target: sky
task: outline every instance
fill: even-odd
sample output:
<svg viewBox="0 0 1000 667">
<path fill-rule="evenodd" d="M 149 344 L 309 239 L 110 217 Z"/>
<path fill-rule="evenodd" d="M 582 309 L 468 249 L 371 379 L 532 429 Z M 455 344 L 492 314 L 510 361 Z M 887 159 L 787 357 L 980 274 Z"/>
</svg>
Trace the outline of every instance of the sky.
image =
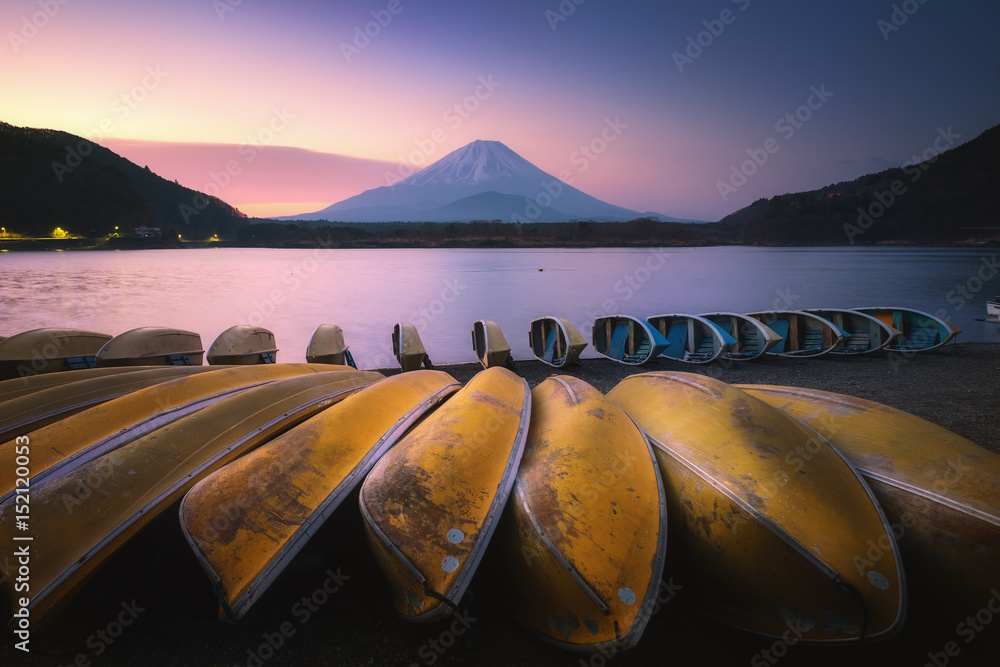
<svg viewBox="0 0 1000 667">
<path fill-rule="evenodd" d="M 550 174 L 569 174 L 573 185 L 612 204 L 682 218 L 714 221 L 760 198 L 824 186 L 904 163 L 931 150 L 942 133 L 964 143 L 1000 121 L 1000 4 L 993 0 L 937 0 L 809 2 L 790 0 L 714 0 L 709 2 L 646 0 L 380 0 L 349 2 L 242 0 L 5 0 L 0 9 L 0 119 L 15 125 L 58 129 L 85 136 L 170 179 L 200 190 L 215 182 L 220 197 L 250 215 L 287 215 L 313 211 L 411 172 L 476 139 L 499 140 Z"/>
</svg>

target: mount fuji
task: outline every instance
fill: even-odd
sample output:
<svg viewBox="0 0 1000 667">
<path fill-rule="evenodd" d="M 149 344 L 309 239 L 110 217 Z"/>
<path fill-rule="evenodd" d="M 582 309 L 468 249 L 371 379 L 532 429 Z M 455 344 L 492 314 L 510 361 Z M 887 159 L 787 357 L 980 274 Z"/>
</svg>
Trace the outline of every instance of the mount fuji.
<svg viewBox="0 0 1000 667">
<path fill-rule="evenodd" d="M 649 215 L 607 203 L 588 195 L 540 169 L 500 142 L 477 140 L 448 154 L 420 171 L 391 185 L 368 190 L 316 212 L 282 217 L 282 220 L 324 220 L 352 222 L 450 222 L 499 219 L 505 222 L 556 222 L 580 220 L 607 221 L 625 221 Z"/>
</svg>

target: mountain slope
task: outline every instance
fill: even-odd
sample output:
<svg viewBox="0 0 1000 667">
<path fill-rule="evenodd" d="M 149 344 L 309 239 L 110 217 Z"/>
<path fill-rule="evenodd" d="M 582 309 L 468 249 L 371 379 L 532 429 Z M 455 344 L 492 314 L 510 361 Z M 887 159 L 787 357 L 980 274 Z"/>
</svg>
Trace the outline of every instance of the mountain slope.
<svg viewBox="0 0 1000 667">
<path fill-rule="evenodd" d="M 639 212 L 603 202 L 563 182 L 527 161 L 501 142 L 477 140 L 452 152 L 420 171 L 391 185 L 372 189 L 313 213 L 281 218 L 288 220 L 399 221 L 431 221 L 449 222 L 476 219 L 500 219 L 506 222 L 525 222 L 553 220 L 556 212 L 562 220 L 627 220 L 641 217 Z M 481 211 L 468 206 L 473 200 L 459 207 L 450 208 L 455 202 L 491 192 L 512 197 L 499 207 L 496 197 L 480 200 L 492 204 Z M 459 215 L 458 211 L 468 213 L 476 215 Z"/>
<path fill-rule="evenodd" d="M 1000 173 L 1000 126 L 995 126 L 972 140 L 916 164 L 910 164 L 811 191 L 777 196 L 756 202 L 724 218 L 718 224 L 735 228 L 740 242 L 778 244 L 818 243 L 829 244 L 915 243 L 923 244 L 980 243 L 1000 241 L 1000 198 L 996 196 Z M 948 136 L 950 129 L 941 131 L 941 137 Z"/>
<path fill-rule="evenodd" d="M 175 232 L 190 238 L 206 238 L 214 234 L 228 236 L 246 217 L 225 202 L 171 182 L 97 144 L 71 134 L 59 131 L 16 127 L 0 121 L 0 199 L 5 203 L 0 209 L 0 223 L 10 231 L 30 236 L 48 236 L 56 226 L 73 234 L 92 237 L 108 236 L 117 228 L 121 235 L 130 235 L 136 226 L 160 227 L 165 234 Z"/>
</svg>

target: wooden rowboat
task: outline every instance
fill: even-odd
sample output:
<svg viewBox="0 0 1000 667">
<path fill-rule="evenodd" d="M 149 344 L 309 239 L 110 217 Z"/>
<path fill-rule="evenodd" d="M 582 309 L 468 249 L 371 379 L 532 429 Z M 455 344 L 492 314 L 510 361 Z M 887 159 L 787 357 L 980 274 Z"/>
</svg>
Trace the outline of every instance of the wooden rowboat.
<svg viewBox="0 0 1000 667">
<path fill-rule="evenodd" d="M 736 339 L 736 344 L 728 351 L 723 353 L 722 358 L 735 361 L 742 361 L 760 358 L 774 347 L 783 341 L 782 337 L 758 320 L 742 314 L 725 312 L 701 314 L 700 316 L 716 324 Z"/>
<path fill-rule="evenodd" d="M 358 368 L 345 341 L 344 333 L 340 326 L 329 324 L 320 324 L 314 332 L 309 342 L 306 353 L 306 362 L 311 363 L 317 363 L 343 365 Z"/>
<path fill-rule="evenodd" d="M 97 367 L 118 366 L 167 365 L 202 365 L 204 352 L 199 334 L 185 330 L 157 327 L 142 327 L 119 334 L 106 343 L 96 355 Z"/>
<path fill-rule="evenodd" d="M 403 372 L 419 369 L 422 364 L 428 369 L 432 368 L 432 363 L 425 350 L 416 328 L 411 323 L 405 322 L 395 324 L 392 336 L 392 342 L 393 352 Z"/>
<path fill-rule="evenodd" d="M 231 618 L 241 618 L 326 520 L 355 489 L 375 463 L 416 422 L 461 386 L 451 376 L 439 371 L 422 370 L 388 377 L 358 392 L 202 480 L 188 492 L 181 504 L 181 524 L 188 541 L 213 583 L 223 611 Z"/>
<path fill-rule="evenodd" d="M 511 354 L 511 349 L 500 328 L 493 320 L 479 320 L 474 323 L 472 334 L 473 346 L 477 359 L 484 369 L 495 366 L 507 367 L 513 371 L 514 363 Z"/>
<path fill-rule="evenodd" d="M 618 362 L 629 365 L 640 365 L 655 359 L 669 344 L 657 331 L 644 321 L 629 316 L 619 315 L 595 318 L 592 333 L 592 342 L 596 353 Z"/>
<path fill-rule="evenodd" d="M 901 628 L 907 604 L 903 572 L 893 532 L 864 481 L 842 456 L 821 437 L 785 413 L 725 383 L 701 375 L 685 373 L 648 373 L 630 376 L 608 393 L 608 398 L 624 408 L 651 440 L 663 478 L 668 505 L 670 553 L 667 569 L 684 582 L 684 598 L 701 611 L 732 625 L 779 639 L 793 634 L 802 642 L 842 642 L 888 636 Z M 855 559 L 869 550 L 869 542 L 886 545 L 883 557 L 871 569 L 859 570 Z"/>
<path fill-rule="evenodd" d="M 864 399 L 811 389 L 759 385 L 741 387 L 744 391 L 790 414 L 817 431 L 844 454 L 867 481 L 893 526 L 906 567 L 907 583 L 917 599 L 920 613 L 943 610 L 948 619 L 962 617 L 981 606 L 983 593 L 996 586 L 997 565 L 1000 561 L 1000 457 L 937 425 L 903 411 Z M 880 566 L 882 548 L 877 544 L 859 557 L 859 566 L 866 569 Z"/>
<path fill-rule="evenodd" d="M 273 333 L 265 328 L 248 325 L 236 325 L 223 332 L 217 337 L 208 351 L 207 358 L 208 363 L 212 365 L 234 365 L 275 364 L 278 351 Z"/>
<path fill-rule="evenodd" d="M 848 334 L 838 346 L 831 350 L 831 354 L 840 355 L 865 354 L 878 351 L 893 343 L 899 332 L 877 318 L 858 311 L 829 309 L 808 309 L 804 311 L 826 319 Z"/>
<path fill-rule="evenodd" d="M 95 367 L 95 356 L 104 344 L 113 338 L 106 334 L 77 329 L 42 328 L 16 334 L 0 341 L 0 380 L 68 370 Z"/>
<path fill-rule="evenodd" d="M 688 363 L 705 364 L 716 361 L 729 351 L 737 344 L 737 340 L 724 329 L 708 319 L 693 315 L 665 314 L 647 318 L 647 322 L 667 340 L 669 345 L 661 352 L 661 356 Z"/>
<path fill-rule="evenodd" d="M 382 376 L 376 373 L 352 371 L 310 374 L 280 380 L 250 389 L 178 420 L 92 460 L 31 487 L 31 526 L 36 537 L 31 543 L 32 565 L 32 593 L 28 607 L 32 628 L 42 629 L 103 563 L 156 516 L 181 499 L 188 489 L 204 476 Z M 0 505 L 0 560 L 13 558 L 16 510 L 14 497 Z M 4 582 L 12 599 L 16 596 L 13 577 Z"/>
<path fill-rule="evenodd" d="M 855 309 L 859 312 L 876 318 L 899 332 L 898 337 L 883 349 L 899 352 L 917 352 L 928 351 L 939 347 L 954 339 L 962 330 L 938 317 L 918 310 L 892 307 L 868 307 Z"/>
<path fill-rule="evenodd" d="M 527 382 L 504 368 L 495 367 L 479 372 L 467 385 L 411 431 L 379 460 L 367 477 L 360 492 L 360 505 L 365 522 L 370 546 L 388 582 L 396 611 L 406 620 L 427 622 L 449 614 L 464 594 L 498 522 L 513 482 L 523 451 L 531 410 Z"/>
<path fill-rule="evenodd" d="M 529 334 L 529 344 L 535 357 L 547 364 L 559 368 L 576 363 L 581 353 L 587 347 L 587 342 L 574 326 L 566 319 L 550 316 L 536 319 L 531 322 Z"/>
<path fill-rule="evenodd" d="M 800 358 L 813 358 L 827 354 L 840 345 L 849 334 L 824 318 L 802 311 L 770 311 L 747 314 L 756 319 L 781 336 L 783 340 L 772 348 L 769 353 L 787 357 Z"/>
<path fill-rule="evenodd" d="M 604 652 L 627 649 L 639 642 L 656 602 L 666 552 L 667 520 L 664 490 L 650 446 L 630 418 L 588 383 L 572 377 L 558 376 L 546 379 L 532 391 L 532 417 L 525 452 L 518 471 L 510 503 L 497 537 L 514 612 L 536 635 L 563 648 Z"/>
</svg>

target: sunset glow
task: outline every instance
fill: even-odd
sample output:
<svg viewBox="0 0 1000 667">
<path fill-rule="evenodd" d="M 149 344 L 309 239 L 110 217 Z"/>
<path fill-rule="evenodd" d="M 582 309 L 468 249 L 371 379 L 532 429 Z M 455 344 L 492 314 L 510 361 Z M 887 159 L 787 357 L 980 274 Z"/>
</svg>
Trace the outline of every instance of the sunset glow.
<svg viewBox="0 0 1000 667">
<path fill-rule="evenodd" d="M 549 173 L 571 172 L 575 186 L 614 205 L 711 221 L 762 197 L 825 185 L 905 162 L 932 142 L 939 127 L 953 127 L 965 142 L 996 123 L 1000 104 L 994 31 L 1000 8 L 989 2 L 923 3 L 900 25 L 893 24 L 891 3 L 760 3 L 743 0 L 685 7 L 653 2 L 588 2 L 422 3 L 405 0 L 365 3 L 190 1 L 172 3 L 11 0 L 0 8 L 6 43 L 0 54 L 0 119 L 15 125 L 60 129 L 96 140 L 128 158 L 188 187 L 201 188 L 232 159 L 242 168 L 220 196 L 245 212 L 258 215 L 294 214 L 385 184 L 387 172 L 420 167 L 475 139 L 497 139 Z M 771 137 L 778 148 L 733 193 L 719 187 Z M 615 120 L 627 129 L 612 142 L 601 141 L 602 127 Z M 811 88 L 824 86 L 831 96 L 808 109 Z"/>
</svg>

